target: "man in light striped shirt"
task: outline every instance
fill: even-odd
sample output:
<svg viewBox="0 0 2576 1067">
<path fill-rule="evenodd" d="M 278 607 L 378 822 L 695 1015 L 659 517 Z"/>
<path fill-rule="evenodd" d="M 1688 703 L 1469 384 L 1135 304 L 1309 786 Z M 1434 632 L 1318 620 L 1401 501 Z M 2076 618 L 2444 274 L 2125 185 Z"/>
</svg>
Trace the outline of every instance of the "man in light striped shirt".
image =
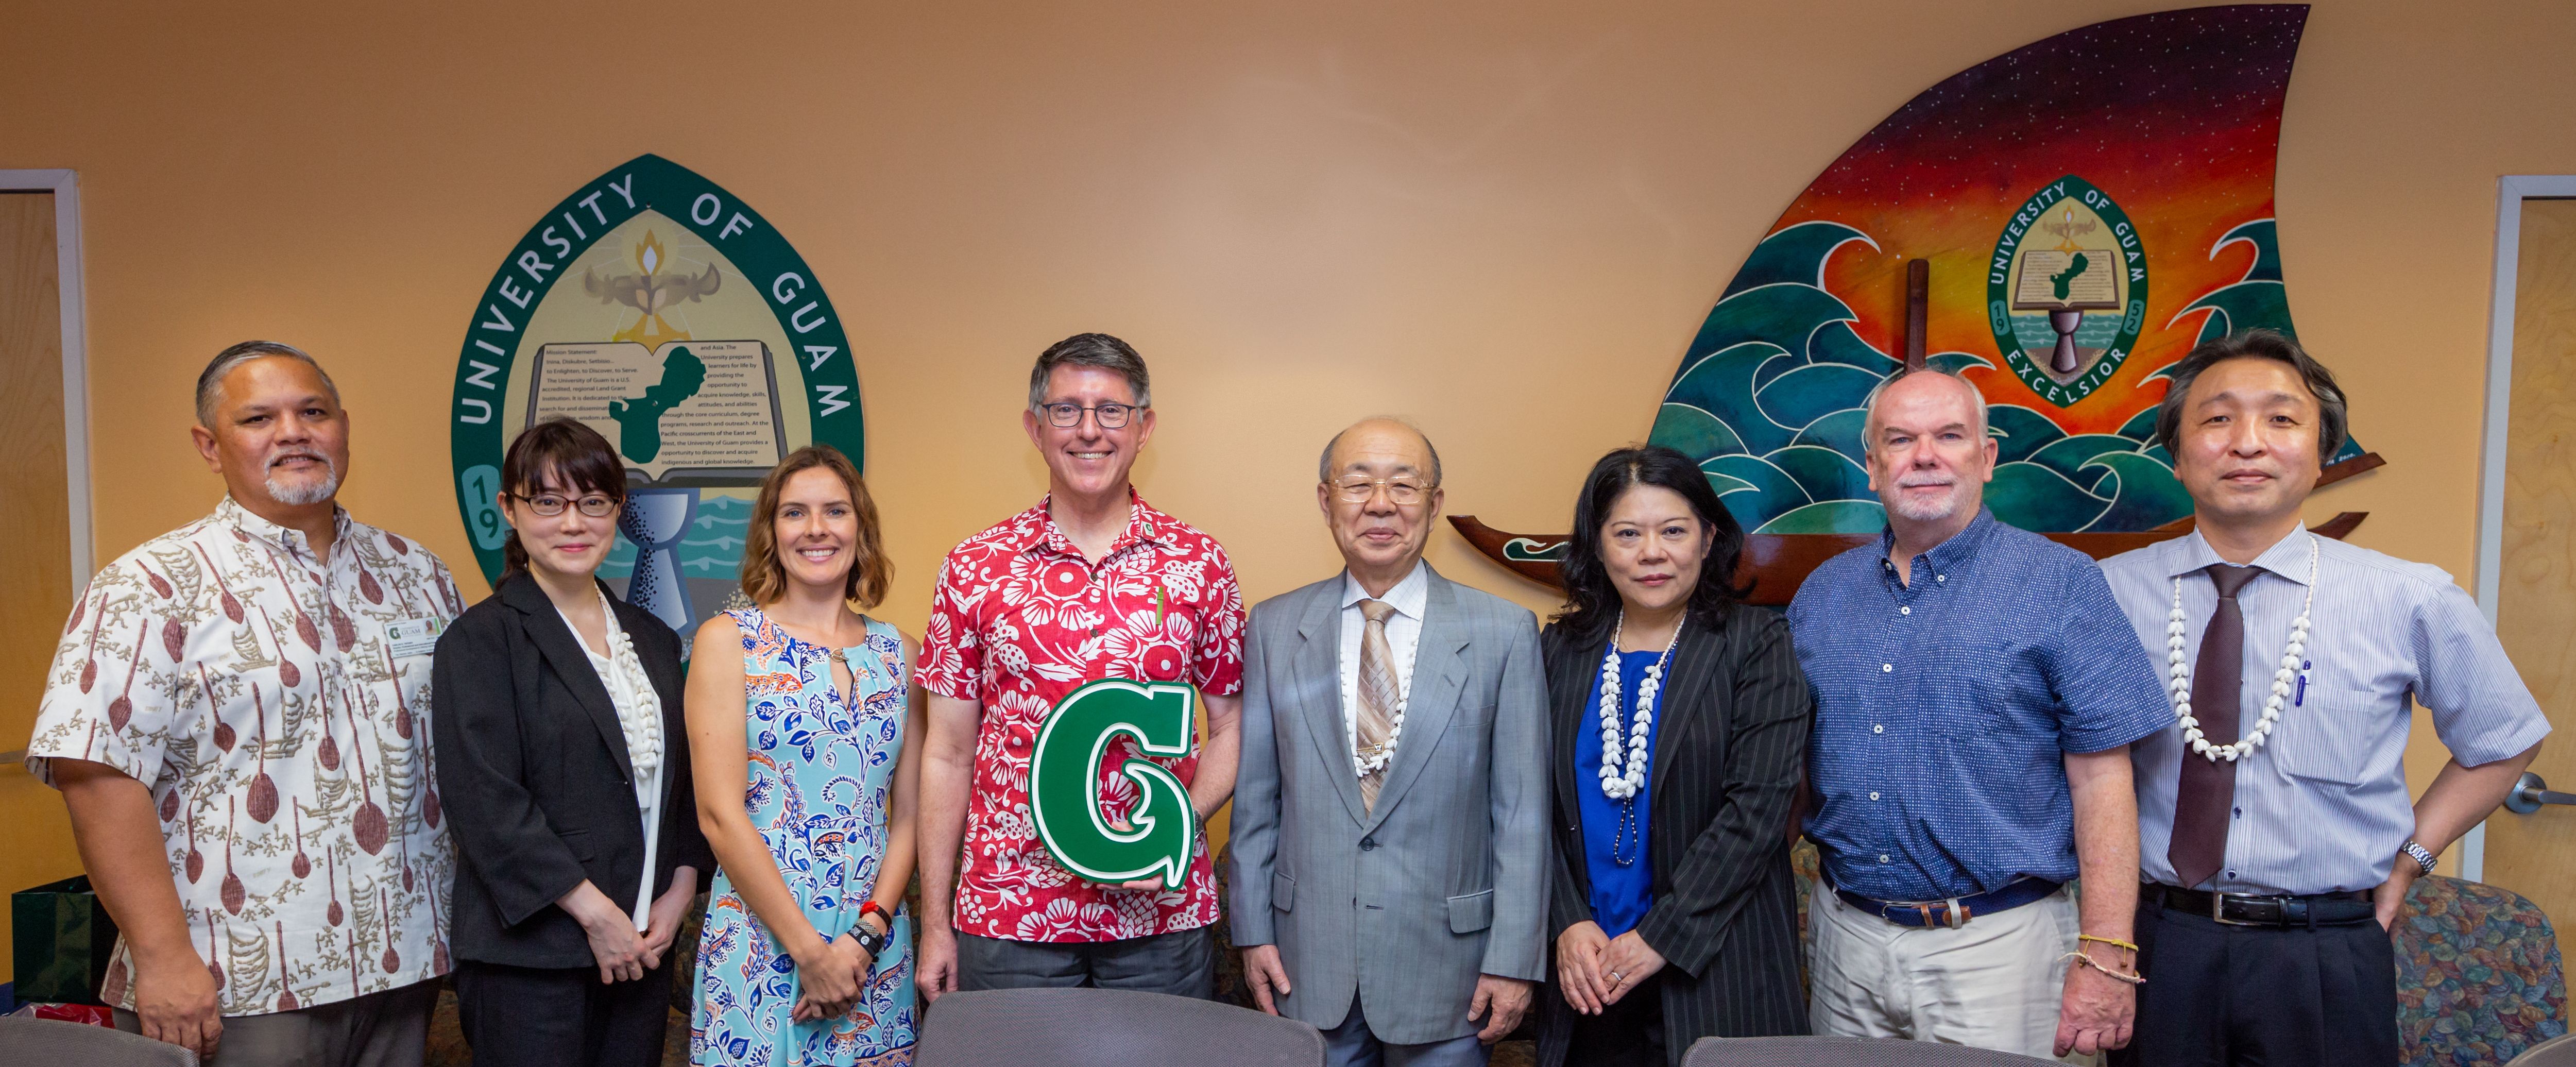
<svg viewBox="0 0 2576 1067">
<path fill-rule="evenodd" d="M 2205 344 L 2174 366 L 2156 432 L 2195 503 L 2194 533 L 2107 560 L 2104 572 L 2140 638 L 2160 660 L 2177 707 L 2177 724 L 2132 746 L 2141 826 L 2140 991 L 2134 1040 L 2111 1064 L 2382 1064 L 2399 1061 L 2393 950 L 2388 930 L 2414 879 L 2432 870 L 2436 855 L 2500 804 L 2550 727 L 2475 604 L 2443 571 L 2309 533 L 2300 508 L 2346 434 L 2346 403 L 2331 374 L 2288 337 L 2256 329 Z M 2413 697 L 2427 707 L 2452 760 L 2411 806 L 2403 764 Z"/>
</svg>

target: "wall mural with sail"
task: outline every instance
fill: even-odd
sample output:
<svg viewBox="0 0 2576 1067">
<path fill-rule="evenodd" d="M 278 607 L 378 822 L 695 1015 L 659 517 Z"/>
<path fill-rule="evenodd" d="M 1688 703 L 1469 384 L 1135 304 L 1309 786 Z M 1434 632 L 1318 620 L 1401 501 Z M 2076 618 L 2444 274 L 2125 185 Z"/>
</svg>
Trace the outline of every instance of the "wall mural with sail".
<svg viewBox="0 0 2576 1067">
<path fill-rule="evenodd" d="M 1880 532 L 1885 514 L 1866 482 L 1862 400 L 1915 349 L 1926 363 L 1962 371 L 1988 398 L 2000 462 L 1984 499 L 2001 520 L 2104 554 L 2180 533 L 2192 506 L 2151 432 L 2167 369 L 2199 342 L 2253 326 L 2293 333 L 2273 215 L 2273 183 L 2282 105 L 2307 12 L 2306 5 L 2235 5 L 2164 12 L 2108 21 L 2050 37 L 1965 70 L 1913 98 L 1846 151 L 1795 199 L 1724 289 L 1664 391 L 1649 439 L 1698 459 L 1726 505 L 1756 541 L 1747 563 L 1758 570 L 1770 556 L 1796 573 L 1763 574 L 1757 601 L 1782 602 L 1808 566 Z M 1453 521 L 1480 548 L 1528 576 L 1550 582 L 1562 537 L 1503 534 L 1462 515 Z M 2331 480 L 2381 463 L 2349 442 L 2327 470 Z M 1908 308 L 1908 263 L 1929 265 Z M 1922 316 L 1919 336 L 1907 337 L 1909 311 Z"/>
</svg>

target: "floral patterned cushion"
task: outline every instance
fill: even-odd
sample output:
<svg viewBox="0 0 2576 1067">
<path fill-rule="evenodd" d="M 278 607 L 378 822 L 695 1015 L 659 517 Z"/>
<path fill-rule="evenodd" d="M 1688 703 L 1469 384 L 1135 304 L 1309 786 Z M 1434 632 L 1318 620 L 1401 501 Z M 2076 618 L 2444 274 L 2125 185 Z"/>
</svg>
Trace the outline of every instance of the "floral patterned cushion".
<svg viewBox="0 0 2576 1067">
<path fill-rule="evenodd" d="M 2566 989 L 2557 939 L 2547 918 L 2536 905 L 2509 890 L 2442 876 L 2427 876 L 2413 885 L 2398 933 L 2397 952 L 2400 1037 L 2407 1067 L 2458 1067 L 2504 1064 L 2534 1044 L 2568 1032 Z"/>
</svg>

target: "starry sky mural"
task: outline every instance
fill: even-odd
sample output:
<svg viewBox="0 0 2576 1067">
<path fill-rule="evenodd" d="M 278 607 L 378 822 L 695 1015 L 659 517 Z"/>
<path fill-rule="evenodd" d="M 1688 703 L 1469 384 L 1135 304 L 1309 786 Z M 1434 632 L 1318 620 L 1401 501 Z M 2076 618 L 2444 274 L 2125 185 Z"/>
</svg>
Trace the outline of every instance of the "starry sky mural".
<svg viewBox="0 0 2576 1067">
<path fill-rule="evenodd" d="M 1968 371 L 1994 403 L 2023 403 L 2049 412 L 2067 433 L 2111 432 L 2161 396 L 2162 385 L 2139 386 L 2155 371 L 2180 358 L 2195 343 L 2199 316 L 2172 322 L 2194 299 L 2244 277 L 2257 252 L 2243 242 L 2210 255 L 2231 228 L 2269 217 L 2282 106 L 2307 11 L 2305 5 L 2241 5 L 2158 13 L 2101 23 L 2036 42 L 1963 71 L 1916 96 L 1844 153 L 1784 211 L 1773 231 L 1811 220 L 1841 221 L 1878 244 L 1847 244 L 1825 264 L 1825 287 L 1859 313 L 1853 331 L 1882 352 L 1895 353 L 1902 342 L 1904 262 L 1925 257 L 1933 267 L 1927 350 L 1972 352 L 1998 364 Z M 2135 223 L 2152 265 L 2152 297 L 2136 350 L 2110 383 L 2070 409 L 2044 404 L 2002 367 L 1984 319 L 1987 265 L 2006 223 L 2034 190 L 2069 173 L 2081 175 L 2118 200 Z"/>
<path fill-rule="evenodd" d="M 2283 102 L 2308 8 L 2303 5 L 2234 5 L 2148 14 L 2068 30 L 1976 65 L 1923 91 L 1858 140 L 1793 201 L 1723 291 L 1665 390 L 1650 439 L 1690 454 L 1750 533 L 1875 533 L 1886 519 L 1867 483 L 1861 438 L 1866 394 L 1901 364 L 1906 261 L 1930 263 L 1926 350 L 1932 363 L 1962 373 L 1986 395 L 2000 458 L 1985 500 L 2007 523 L 2042 532 L 2145 531 L 2190 514 L 2190 503 L 2151 432 L 2164 370 L 2202 340 L 2257 325 L 2292 332 L 2271 196 Z M 2086 263 L 2119 270 L 2084 300 L 2089 320 L 2062 309 Z M 2022 267 L 2046 257 L 2036 298 Z M 2066 361 L 2053 376 L 2036 365 L 2053 351 Z"/>
</svg>

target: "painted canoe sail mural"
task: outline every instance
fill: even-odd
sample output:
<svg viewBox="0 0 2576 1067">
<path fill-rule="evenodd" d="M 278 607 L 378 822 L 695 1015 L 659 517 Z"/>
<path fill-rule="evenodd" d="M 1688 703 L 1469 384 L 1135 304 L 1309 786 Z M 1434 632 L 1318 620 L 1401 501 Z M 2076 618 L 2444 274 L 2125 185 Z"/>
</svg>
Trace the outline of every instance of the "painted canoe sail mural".
<svg viewBox="0 0 2576 1067">
<path fill-rule="evenodd" d="M 1756 535 L 1833 535 L 1837 545 L 1882 529 L 1885 513 L 1868 487 L 1861 445 L 1864 397 L 1904 362 L 1908 261 L 1929 261 L 1921 347 L 1927 363 L 1960 371 L 1987 396 L 2000 462 L 1985 501 L 2004 522 L 2050 534 L 2146 534 L 2188 519 L 2192 505 L 2151 432 L 2167 369 L 2201 341 L 2255 326 L 2293 333 L 2273 215 L 2274 162 L 2283 100 L 2307 10 L 2304 5 L 2239 5 L 2164 12 L 2104 22 L 2049 38 L 1972 67 L 1919 94 L 1856 143 L 1794 200 L 1732 279 L 1686 351 L 1655 417 L 1650 440 L 1695 457 L 1744 529 Z M 1497 559 L 1541 580 L 1558 537 L 1495 535 L 1464 515 L 1458 526 Z M 2330 478 L 2379 464 L 2347 442 Z M 1822 560 L 1824 546 L 1758 546 Z"/>
</svg>

